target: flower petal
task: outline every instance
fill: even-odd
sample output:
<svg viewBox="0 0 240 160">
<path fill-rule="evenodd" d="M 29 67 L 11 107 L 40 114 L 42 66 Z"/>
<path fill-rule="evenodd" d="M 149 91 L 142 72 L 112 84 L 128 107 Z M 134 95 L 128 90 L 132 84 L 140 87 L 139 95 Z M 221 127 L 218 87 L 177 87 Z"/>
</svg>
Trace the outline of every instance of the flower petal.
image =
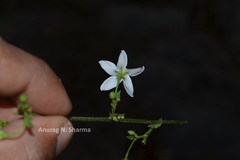
<svg viewBox="0 0 240 160">
<path fill-rule="evenodd" d="M 126 72 L 128 72 L 129 76 L 136 76 L 142 73 L 145 69 L 144 65 L 143 67 L 136 68 L 132 69 L 126 69 Z"/>
<path fill-rule="evenodd" d="M 120 53 L 117 65 L 118 70 L 119 69 L 121 69 L 121 66 L 124 70 L 126 68 L 128 61 L 127 55 L 125 51 L 123 50 L 121 50 L 121 53 Z"/>
<path fill-rule="evenodd" d="M 109 90 L 115 87 L 116 87 L 117 83 L 117 77 L 115 76 L 111 76 L 105 80 L 100 87 L 100 90 L 103 91 Z"/>
<path fill-rule="evenodd" d="M 104 70 L 110 75 L 116 75 L 115 71 L 117 71 L 118 70 L 115 64 L 109 61 L 104 60 L 100 60 L 102 61 L 99 61 L 99 63 Z"/>
<path fill-rule="evenodd" d="M 132 81 L 129 75 L 125 75 L 125 80 L 123 81 L 124 87 L 126 91 L 129 95 L 129 96 L 133 97 L 133 93 L 134 91 Z"/>
</svg>

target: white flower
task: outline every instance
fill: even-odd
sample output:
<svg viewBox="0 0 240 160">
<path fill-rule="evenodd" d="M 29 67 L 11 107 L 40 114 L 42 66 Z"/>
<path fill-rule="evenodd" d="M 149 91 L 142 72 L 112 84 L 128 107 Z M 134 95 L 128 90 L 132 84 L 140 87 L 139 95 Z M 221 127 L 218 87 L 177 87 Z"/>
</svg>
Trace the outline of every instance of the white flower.
<svg viewBox="0 0 240 160">
<path fill-rule="evenodd" d="M 111 76 L 104 81 L 100 87 L 100 90 L 103 91 L 109 90 L 114 88 L 118 85 L 117 84 L 119 77 L 120 79 L 119 83 L 123 82 L 124 87 L 127 93 L 132 97 L 133 97 L 133 93 L 134 91 L 132 81 L 130 77 L 136 76 L 140 74 L 144 71 L 145 67 L 144 66 L 142 67 L 132 69 L 128 69 L 126 68 L 128 61 L 127 55 L 125 51 L 123 50 L 122 50 L 119 56 L 117 66 L 113 63 L 109 61 L 103 60 L 99 61 L 100 64 L 103 69 Z"/>
</svg>

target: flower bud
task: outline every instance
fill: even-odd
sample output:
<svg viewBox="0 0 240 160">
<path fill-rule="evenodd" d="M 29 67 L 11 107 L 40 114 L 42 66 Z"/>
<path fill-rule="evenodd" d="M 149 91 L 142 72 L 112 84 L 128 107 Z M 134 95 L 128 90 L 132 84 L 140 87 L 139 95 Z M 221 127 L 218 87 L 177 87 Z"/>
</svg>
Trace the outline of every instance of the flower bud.
<svg viewBox="0 0 240 160">
<path fill-rule="evenodd" d="M 111 99 L 115 99 L 115 93 L 114 92 L 110 92 L 109 97 Z"/>
<path fill-rule="evenodd" d="M 19 98 L 20 102 L 25 103 L 27 102 L 27 96 L 25 94 L 21 94 Z"/>
</svg>

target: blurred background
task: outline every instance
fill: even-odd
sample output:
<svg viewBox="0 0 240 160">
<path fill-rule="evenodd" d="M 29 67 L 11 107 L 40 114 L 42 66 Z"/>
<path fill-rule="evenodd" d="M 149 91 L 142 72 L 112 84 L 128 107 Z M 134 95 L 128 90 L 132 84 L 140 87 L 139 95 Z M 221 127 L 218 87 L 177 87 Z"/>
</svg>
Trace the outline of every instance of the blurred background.
<svg viewBox="0 0 240 160">
<path fill-rule="evenodd" d="M 123 48 L 127 52 L 129 60 L 129 68 L 145 66 L 145 71 L 140 75 L 132 78 L 135 91 L 134 98 L 128 97 L 121 84 L 122 100 L 116 110 L 120 113 L 126 113 L 126 117 L 153 119 L 160 118 L 178 120 L 186 120 L 190 123 L 186 125 L 164 125 L 159 129 L 153 132 L 149 138 L 147 145 L 143 146 L 140 142 L 136 143 L 129 156 L 129 160 L 193 160 L 221 160 L 229 159 L 233 160 L 240 159 L 240 111 L 239 107 L 240 83 L 240 1 L 236 0 L 114 0 L 41 0 L 37 1 L 27 0 L 0 0 L 0 35 L 7 41 L 41 58 L 47 62 L 61 79 L 68 93 L 73 105 L 73 110 L 69 116 L 108 116 L 110 109 L 108 96 L 109 92 L 101 92 L 99 88 L 101 84 L 108 76 L 102 69 L 98 63 L 99 60 L 109 60 L 116 63 L 120 52 Z M 68 148 L 56 159 L 83 160 L 97 159 L 102 160 L 119 160 L 123 158 L 130 143 L 126 138 L 127 130 L 132 129 L 141 134 L 147 130 L 146 126 L 126 124 L 77 122 L 73 125 L 78 128 L 91 128 L 91 133 L 76 133 Z"/>
</svg>

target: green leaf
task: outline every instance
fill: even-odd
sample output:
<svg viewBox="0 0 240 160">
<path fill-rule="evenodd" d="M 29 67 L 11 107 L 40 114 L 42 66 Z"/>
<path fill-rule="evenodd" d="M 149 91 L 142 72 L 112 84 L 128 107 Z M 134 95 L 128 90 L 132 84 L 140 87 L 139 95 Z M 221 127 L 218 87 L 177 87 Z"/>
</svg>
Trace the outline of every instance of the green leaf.
<svg viewBox="0 0 240 160">
<path fill-rule="evenodd" d="M 147 138 L 143 138 L 142 141 L 143 144 L 146 145 Z"/>
<path fill-rule="evenodd" d="M 4 131 L 0 129 L 0 140 L 2 140 L 6 138 L 8 138 L 8 134 Z"/>
<path fill-rule="evenodd" d="M 120 101 L 120 99 L 121 91 L 118 91 L 116 95 L 116 100 L 119 101 Z"/>
<path fill-rule="evenodd" d="M 136 138 L 133 136 L 125 136 L 130 140 L 134 140 Z"/>
<path fill-rule="evenodd" d="M 40 114 L 35 113 L 31 113 L 30 116 L 30 118 L 38 116 L 40 116 Z"/>
<path fill-rule="evenodd" d="M 134 132 L 136 131 L 130 130 L 129 129 L 128 133 L 131 137 L 132 136 L 136 137 L 138 135 Z"/>
<path fill-rule="evenodd" d="M 0 120 L 0 129 L 9 124 L 10 122 L 6 120 Z"/>
<path fill-rule="evenodd" d="M 158 119 L 160 120 L 156 121 L 149 125 L 147 126 L 150 128 L 156 129 L 160 127 L 162 123 L 162 119 Z"/>
</svg>

